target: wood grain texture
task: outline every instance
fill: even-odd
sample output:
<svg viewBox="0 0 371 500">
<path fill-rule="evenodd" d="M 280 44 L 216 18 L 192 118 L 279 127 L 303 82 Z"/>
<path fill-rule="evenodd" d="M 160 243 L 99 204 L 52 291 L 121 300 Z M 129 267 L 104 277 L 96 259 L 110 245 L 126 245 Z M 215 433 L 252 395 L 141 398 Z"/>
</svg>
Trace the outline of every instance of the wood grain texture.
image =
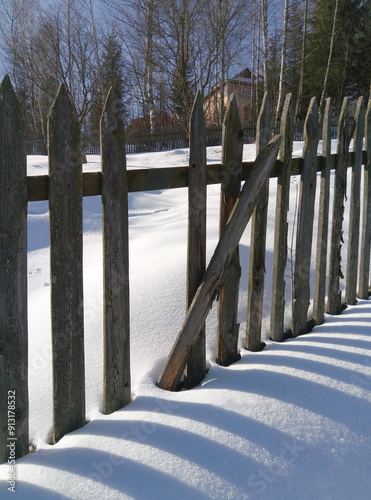
<svg viewBox="0 0 371 500">
<path fill-rule="evenodd" d="M 270 337 L 276 341 L 283 341 L 284 335 L 285 288 L 285 275 L 287 262 L 288 244 L 287 240 L 288 236 L 288 229 L 287 216 L 289 208 L 289 202 L 291 171 L 292 148 L 293 136 L 293 113 L 292 94 L 287 94 L 282 112 L 281 123 L 281 130 L 282 140 L 279 152 L 280 167 L 278 172 L 276 206 L 274 248 L 272 278 L 271 312 L 270 323 Z"/>
<path fill-rule="evenodd" d="M 197 92 L 192 112 L 190 126 L 190 142 L 188 184 L 188 229 L 187 252 L 187 295 L 186 306 L 188 310 L 204 274 L 206 267 L 206 201 L 207 197 L 206 170 L 206 145 L 205 122 L 201 94 Z M 205 323 L 201 328 L 196 343 L 192 346 L 188 362 L 184 372 L 184 386 L 188 389 L 197 385 L 203 380 L 206 374 L 206 348 Z"/>
<path fill-rule="evenodd" d="M 343 231 L 344 203 L 346 195 L 347 177 L 347 168 L 349 163 L 348 156 L 349 146 L 353 133 L 350 125 L 349 106 L 348 98 L 344 98 L 339 119 L 338 132 L 337 157 L 337 165 L 335 177 L 332 223 L 330 254 L 327 311 L 330 314 L 340 314 L 342 309 L 342 295 L 340 289 L 340 279 L 344 278 L 341 267 L 341 251 L 343 240 Z"/>
<path fill-rule="evenodd" d="M 354 305 L 357 303 L 357 291 L 359 252 L 360 229 L 361 181 L 362 159 L 362 152 L 364 133 L 364 98 L 359 96 L 355 116 L 355 127 L 353 149 L 355 156 L 355 160 L 352 168 L 351 181 L 350 204 L 348 249 L 347 254 L 347 269 L 346 278 L 345 301 L 347 304 Z"/>
<path fill-rule="evenodd" d="M 0 401 L 0 463 L 7 461 L 9 456 L 8 438 L 15 438 L 15 457 L 18 458 L 28 453 L 29 437 L 28 418 L 29 414 L 28 395 L 28 338 L 27 315 L 27 202 L 26 157 L 23 151 L 23 139 L 20 107 L 9 78 L 5 77 L 0 87 Z M 8 416 L 13 418 L 15 433 L 8 429 Z M 10 412 L 8 415 L 8 403 Z"/>
<path fill-rule="evenodd" d="M 320 181 L 319 211 L 318 220 L 317 243 L 315 281 L 313 305 L 313 318 L 317 325 L 324 323 L 326 287 L 327 259 L 328 241 L 329 212 L 330 196 L 330 177 L 331 137 L 331 130 L 332 126 L 331 117 L 332 112 L 331 105 L 331 98 L 327 98 L 323 117 L 322 136 L 322 156 L 323 160 L 322 165 Z"/>
<path fill-rule="evenodd" d="M 53 438 L 55 443 L 67 433 L 79 428 L 85 424 L 84 327 L 83 316 L 82 229 L 82 175 L 80 127 L 77 115 L 65 87 L 61 85 L 50 113 L 48 126 L 49 176 L 50 242 L 51 276 L 51 310 L 52 324 L 54 425 Z"/>
<path fill-rule="evenodd" d="M 294 280 L 294 297 L 292 327 L 293 335 L 296 336 L 307 333 L 307 315 L 310 302 L 310 271 L 314 214 L 314 206 L 316 189 L 317 163 L 317 150 L 319 138 L 318 112 L 316 99 L 312 98 L 308 111 L 304 127 L 305 127 L 303 158 L 304 161 L 300 184 L 300 194 L 298 212 L 298 220 L 296 238 Z"/>
<path fill-rule="evenodd" d="M 128 194 L 126 167 L 125 140 L 125 129 L 115 93 L 111 88 L 107 97 L 100 124 L 101 138 L 102 192 L 103 240 L 103 261 L 104 319 L 103 323 L 104 335 L 104 367 L 103 410 L 105 414 L 109 414 L 127 405 L 131 400 L 130 351 L 129 278 Z"/>
<path fill-rule="evenodd" d="M 269 178 L 268 176 L 260 192 L 252 218 L 249 273 L 246 335 L 244 341 L 244 347 L 249 350 L 254 352 L 262 350 L 265 344 L 261 342 L 261 336 L 263 307 L 264 287 L 266 268 L 265 264 L 266 246 L 267 215 L 269 194 Z M 271 118 L 271 109 L 269 96 L 266 92 L 264 96 L 257 124 L 257 155 L 268 143 L 272 135 Z"/>
<path fill-rule="evenodd" d="M 371 244 L 371 97 L 368 103 L 365 120 L 365 143 L 367 156 L 363 160 L 364 167 L 363 178 L 363 190 L 362 227 L 362 234 L 360 256 L 360 270 L 358 292 L 359 297 L 366 300 L 370 294 L 370 266 Z"/>
<path fill-rule="evenodd" d="M 243 146 L 242 139 L 243 133 L 236 100 L 234 94 L 228 105 L 225 116 L 223 126 L 222 157 L 222 163 L 223 167 L 221 183 L 220 205 L 219 236 L 221 237 L 241 189 L 242 161 Z M 223 366 L 227 366 L 241 358 L 238 348 L 239 325 L 237 321 L 239 289 L 241 271 L 238 246 L 225 272 L 224 281 L 219 291 L 218 312 L 217 345 L 216 362 Z"/>
</svg>

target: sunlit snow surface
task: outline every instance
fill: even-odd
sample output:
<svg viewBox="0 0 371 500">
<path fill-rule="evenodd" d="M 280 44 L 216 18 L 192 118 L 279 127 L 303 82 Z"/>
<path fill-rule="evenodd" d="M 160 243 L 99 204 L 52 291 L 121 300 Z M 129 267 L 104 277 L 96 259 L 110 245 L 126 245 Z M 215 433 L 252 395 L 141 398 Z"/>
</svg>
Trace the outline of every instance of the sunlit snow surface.
<svg viewBox="0 0 371 500">
<path fill-rule="evenodd" d="M 226 369 L 215 364 L 216 304 L 212 307 L 207 324 L 208 374 L 202 385 L 190 391 L 171 393 L 160 390 L 155 383 L 184 319 L 185 308 L 187 219 L 187 189 L 181 189 L 129 194 L 132 392 L 133 402 L 125 408 L 109 416 L 102 415 L 102 274 L 101 197 L 84 198 L 84 280 L 86 367 L 86 397 L 88 426 L 66 436 L 54 447 L 46 444 L 52 424 L 52 405 L 48 202 L 29 203 L 29 346 L 30 436 L 38 451 L 17 461 L 16 499 L 175 499 L 359 500 L 371 498 L 371 301 L 361 301 L 337 317 L 326 316 L 326 323 L 305 336 L 279 344 L 268 341 L 276 182 L 271 180 L 268 229 L 263 334 L 267 347 L 260 353 L 249 353 L 241 348 L 242 360 Z M 187 165 L 188 149 L 162 153 L 127 155 L 128 168 L 151 168 Z M 240 254 L 242 268 L 239 313 L 241 345 L 246 326 L 247 283 L 251 225 L 241 239 Z M 218 240 L 219 185 L 208 186 L 208 256 L 209 260 Z M 28 157 L 28 175 L 47 174 L 47 157 Z M 9 466 L 0 465 L 0 498 L 8 497 Z M 293 219 L 297 187 L 301 179 L 293 177 L 289 221 Z M 83 171 L 100 170 L 99 156 L 89 156 Z M 208 148 L 208 163 L 221 161 L 221 147 Z M 287 276 L 287 327 L 289 324 L 291 283 L 289 269 Z M 255 158 L 255 146 L 244 148 L 244 160 Z M 302 143 L 294 143 L 294 155 L 301 156 Z M 343 247 L 343 271 L 345 275 L 347 239 Z M 348 228 L 349 195 L 343 227 Z"/>
</svg>

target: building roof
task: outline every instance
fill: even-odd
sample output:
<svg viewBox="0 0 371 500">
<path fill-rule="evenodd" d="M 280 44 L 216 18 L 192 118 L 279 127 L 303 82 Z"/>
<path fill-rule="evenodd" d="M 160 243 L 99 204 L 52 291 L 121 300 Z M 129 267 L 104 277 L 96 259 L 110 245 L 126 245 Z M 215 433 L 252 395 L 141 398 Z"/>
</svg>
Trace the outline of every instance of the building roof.
<svg viewBox="0 0 371 500">
<path fill-rule="evenodd" d="M 229 78 L 224 81 L 224 85 L 227 85 L 229 83 L 233 83 L 242 85 L 246 85 L 251 84 L 251 80 L 252 74 L 250 69 L 249 68 L 245 68 L 245 69 L 233 77 Z M 211 91 L 209 93 L 205 98 L 206 99 L 211 96 L 215 93 L 215 91 L 221 87 L 221 80 L 219 80 L 211 87 Z"/>
</svg>

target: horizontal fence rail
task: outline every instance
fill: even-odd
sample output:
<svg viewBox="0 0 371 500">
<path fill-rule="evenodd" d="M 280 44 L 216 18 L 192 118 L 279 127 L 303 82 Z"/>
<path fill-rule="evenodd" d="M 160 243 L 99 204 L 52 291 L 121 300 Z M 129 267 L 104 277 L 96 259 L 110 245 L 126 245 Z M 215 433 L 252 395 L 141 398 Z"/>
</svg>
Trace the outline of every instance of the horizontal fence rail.
<svg viewBox="0 0 371 500">
<path fill-rule="evenodd" d="M 180 167 L 167 167 L 152 169 L 136 169 L 127 171 L 128 185 L 128 192 L 154 191 L 159 190 L 188 187 L 188 177 L 189 167 L 184 166 Z M 28 201 L 41 201 L 49 199 L 49 175 L 27 176 Z M 83 196 L 96 196 L 102 194 L 102 172 L 85 172 L 83 175 Z M 206 176 L 207 185 L 220 184 L 223 174 L 223 164 L 217 164 L 207 165 Z M 300 175 L 303 167 L 303 158 L 291 158 L 291 175 Z M 247 162 L 242 162 L 242 168 L 241 181 L 246 180 L 254 162 L 251 161 Z M 277 178 L 279 174 L 279 170 L 282 165 L 281 160 L 276 160 L 270 173 L 270 178 Z M 336 170 L 338 162 L 338 155 L 333 153 L 329 159 L 331 170 Z M 317 164 L 316 168 L 318 173 L 322 171 L 322 168 L 326 160 L 323 156 L 318 156 L 316 160 Z M 355 157 L 355 152 L 349 152 L 348 161 L 351 167 Z M 367 152 L 363 151 L 362 156 L 364 165 L 367 158 Z"/>
<path fill-rule="evenodd" d="M 199 384 L 206 374 L 205 320 L 214 298 L 219 297 L 216 362 L 224 366 L 239 360 L 238 342 L 240 326 L 236 320 L 241 265 L 238 251 L 240 239 L 251 217 L 252 229 L 246 329 L 243 346 L 253 352 L 262 349 L 261 334 L 264 274 L 272 272 L 270 338 L 275 341 L 303 334 L 324 321 L 324 312 L 339 314 L 346 303 L 356 303 L 356 296 L 367 300 L 370 289 L 371 191 L 370 175 L 371 128 L 371 105 L 359 98 L 355 116 L 351 118 L 349 101 L 345 98 L 337 126 L 338 138 L 336 154 L 331 154 L 331 141 L 334 131 L 330 98 L 320 125 L 318 120 L 316 99 L 312 99 L 303 128 L 304 148 L 302 158 L 292 158 L 292 144 L 296 136 L 291 95 L 287 95 L 278 132 L 273 138 L 268 94 L 264 99 L 254 135 L 257 144 L 257 156 L 254 162 L 242 162 L 242 150 L 245 139 L 234 98 L 230 100 L 221 134 L 222 164 L 206 165 L 207 134 L 200 95 L 195 99 L 189 134 L 189 165 L 183 167 L 131 170 L 125 168 L 128 145 L 122 120 L 116 113 L 114 89 L 107 96 L 101 124 L 101 172 L 82 173 L 83 142 L 75 112 L 65 88 L 61 86 L 49 117 L 48 138 L 49 174 L 27 178 L 19 105 L 8 76 L 0 89 L 0 399 L 9 402 L 14 419 L 8 427 L 8 408 L 0 407 L 0 461 L 6 461 L 9 432 L 17 429 L 16 458 L 28 453 L 29 439 L 28 421 L 27 244 L 27 202 L 49 200 L 50 218 L 52 356 L 53 360 L 53 442 L 85 424 L 84 336 L 82 282 L 82 197 L 102 196 L 104 283 L 103 312 L 104 366 L 103 409 L 106 414 L 130 404 L 131 392 L 130 356 L 128 198 L 129 192 L 188 188 L 188 213 L 187 308 L 184 321 L 156 385 L 167 390 L 178 390 L 182 383 L 187 389 Z M 297 203 L 296 240 L 292 249 L 293 314 L 291 330 L 284 332 L 285 275 L 288 253 L 287 217 L 290 180 L 293 175 L 300 175 L 300 195 Z M 208 267 L 205 262 L 206 232 L 206 188 L 207 184 L 220 184 L 220 239 Z M 269 183 L 270 178 L 277 178 L 277 189 L 273 270 L 265 268 L 265 240 Z M 310 290 L 309 280 L 314 218 L 314 196 L 319 189 L 319 200 L 315 288 Z M 347 269 L 345 296 L 340 291 L 343 233 L 349 229 Z M 343 218 L 347 170 L 351 169 L 351 194 L 350 227 L 344 229 Z M 332 217 L 330 213 L 330 170 L 335 172 Z M 308 319 L 309 301 L 313 296 L 313 315 Z M 317 155 L 319 137 L 323 140 L 322 156 Z M 326 304 L 326 275 L 329 279 Z M 12 404 L 13 391 L 18 395 Z M 354 146 L 348 150 L 352 137 Z M 363 194 L 360 180 L 363 174 Z"/>
</svg>

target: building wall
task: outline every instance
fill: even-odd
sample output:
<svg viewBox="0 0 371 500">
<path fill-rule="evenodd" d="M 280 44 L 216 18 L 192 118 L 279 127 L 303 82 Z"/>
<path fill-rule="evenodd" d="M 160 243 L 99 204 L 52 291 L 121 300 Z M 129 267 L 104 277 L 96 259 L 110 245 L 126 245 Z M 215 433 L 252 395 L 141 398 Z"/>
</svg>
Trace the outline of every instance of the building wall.
<svg viewBox="0 0 371 500">
<path fill-rule="evenodd" d="M 246 84 L 236 83 L 229 80 L 225 86 L 224 105 L 226 109 L 230 97 L 234 92 L 236 99 L 242 125 L 250 121 L 251 97 L 251 84 Z M 221 95 L 221 90 L 219 86 L 218 88 L 206 97 L 204 103 L 206 125 L 210 127 L 220 125 Z"/>
</svg>

